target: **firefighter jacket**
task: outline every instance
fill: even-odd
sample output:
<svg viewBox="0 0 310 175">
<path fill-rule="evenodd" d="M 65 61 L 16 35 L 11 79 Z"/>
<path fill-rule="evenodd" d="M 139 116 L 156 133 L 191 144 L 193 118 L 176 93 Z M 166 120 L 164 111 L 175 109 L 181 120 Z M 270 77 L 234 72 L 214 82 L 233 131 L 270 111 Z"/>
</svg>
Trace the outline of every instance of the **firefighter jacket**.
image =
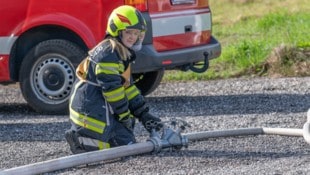
<svg viewBox="0 0 310 175">
<path fill-rule="evenodd" d="M 91 139 L 89 145 L 94 144 L 101 149 L 110 146 L 109 141 L 111 138 L 111 133 L 113 122 L 116 122 L 128 117 L 133 117 L 134 110 L 139 108 L 145 104 L 144 99 L 140 92 L 130 78 L 130 61 L 134 54 L 115 39 L 106 39 L 89 52 L 88 57 L 81 62 L 77 69 L 77 74 L 78 80 L 75 85 L 70 101 L 70 119 L 73 124 L 76 131 L 81 135 Z"/>
</svg>

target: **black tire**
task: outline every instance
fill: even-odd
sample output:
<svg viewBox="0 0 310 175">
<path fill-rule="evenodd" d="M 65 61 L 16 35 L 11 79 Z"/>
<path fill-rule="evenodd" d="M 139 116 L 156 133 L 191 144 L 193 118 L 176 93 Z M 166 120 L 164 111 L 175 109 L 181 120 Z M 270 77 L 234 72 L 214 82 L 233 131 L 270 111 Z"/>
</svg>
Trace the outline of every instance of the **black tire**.
<svg viewBox="0 0 310 175">
<path fill-rule="evenodd" d="M 75 79 L 75 69 L 80 61 L 85 57 L 86 53 L 79 47 L 75 44 L 66 40 L 56 39 L 51 40 L 47 40 L 40 43 L 30 50 L 25 57 L 22 63 L 19 75 L 20 86 L 23 96 L 30 106 L 37 112 L 49 114 L 68 114 L 68 104 L 69 98 Z"/>
<path fill-rule="evenodd" d="M 159 85 L 162 79 L 164 74 L 164 69 L 152 72 L 142 73 L 137 74 L 133 74 L 133 78 L 136 82 L 135 84 L 141 92 L 141 94 L 145 96 L 149 94 L 155 90 Z"/>
</svg>

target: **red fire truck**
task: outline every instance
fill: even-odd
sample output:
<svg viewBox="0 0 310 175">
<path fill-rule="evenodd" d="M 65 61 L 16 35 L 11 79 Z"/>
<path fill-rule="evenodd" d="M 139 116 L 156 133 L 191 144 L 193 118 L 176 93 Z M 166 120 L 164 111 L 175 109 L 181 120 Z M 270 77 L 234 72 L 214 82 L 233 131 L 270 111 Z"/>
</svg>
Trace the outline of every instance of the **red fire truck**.
<svg viewBox="0 0 310 175">
<path fill-rule="evenodd" d="M 68 99 L 75 79 L 75 68 L 86 55 L 87 51 L 104 38 L 108 15 L 118 6 L 125 4 L 134 6 L 142 12 L 147 22 L 148 28 L 142 50 L 137 53 L 137 58 L 133 67 L 133 76 L 138 87 L 144 95 L 151 93 L 159 85 L 165 70 L 177 69 L 182 71 L 191 70 L 199 73 L 207 71 L 209 60 L 220 56 L 221 50 L 220 43 L 211 35 L 211 11 L 207 0 L 116 0 L 112 1 L 104 0 L 12 0 L 8 1 L 0 1 L 0 84 L 7 84 L 19 82 L 21 91 L 28 104 L 34 109 L 39 112 L 58 114 L 62 114 L 67 112 Z M 202 64 L 197 67 L 197 63 Z"/>
</svg>

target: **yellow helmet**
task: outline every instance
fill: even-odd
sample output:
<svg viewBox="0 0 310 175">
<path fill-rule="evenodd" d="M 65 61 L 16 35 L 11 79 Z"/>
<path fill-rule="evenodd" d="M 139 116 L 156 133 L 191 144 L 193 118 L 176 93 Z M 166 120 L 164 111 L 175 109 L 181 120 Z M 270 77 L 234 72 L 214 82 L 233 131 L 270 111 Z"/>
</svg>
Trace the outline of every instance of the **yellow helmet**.
<svg viewBox="0 0 310 175">
<path fill-rule="evenodd" d="M 111 36 L 115 37 L 119 35 L 119 31 L 126 29 L 137 29 L 142 31 L 146 31 L 146 22 L 141 13 L 135 8 L 131 6 L 127 5 L 123 5 L 113 10 L 108 20 L 107 31 Z"/>
</svg>

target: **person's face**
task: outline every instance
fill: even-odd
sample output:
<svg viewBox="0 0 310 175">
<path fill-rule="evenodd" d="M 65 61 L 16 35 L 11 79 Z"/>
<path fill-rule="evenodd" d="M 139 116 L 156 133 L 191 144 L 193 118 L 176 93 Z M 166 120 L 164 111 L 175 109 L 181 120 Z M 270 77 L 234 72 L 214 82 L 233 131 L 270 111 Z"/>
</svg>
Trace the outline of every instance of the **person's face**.
<svg viewBox="0 0 310 175">
<path fill-rule="evenodd" d="M 122 30 L 122 35 L 121 40 L 124 45 L 129 48 L 131 48 L 133 45 L 141 35 L 141 31 L 137 29 L 125 29 L 127 30 Z"/>
</svg>

